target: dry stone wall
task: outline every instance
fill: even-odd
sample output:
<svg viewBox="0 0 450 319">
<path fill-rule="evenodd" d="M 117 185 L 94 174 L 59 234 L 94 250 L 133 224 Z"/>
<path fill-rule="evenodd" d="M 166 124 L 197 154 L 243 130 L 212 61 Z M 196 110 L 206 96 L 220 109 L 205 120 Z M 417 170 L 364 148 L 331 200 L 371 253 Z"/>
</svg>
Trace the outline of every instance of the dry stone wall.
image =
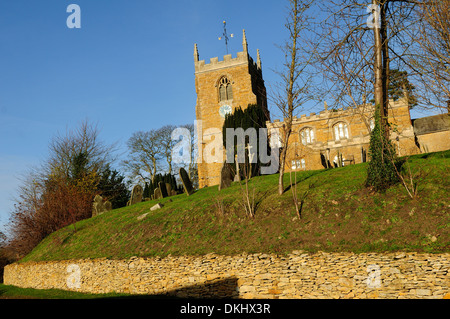
<svg viewBox="0 0 450 319">
<path fill-rule="evenodd" d="M 380 298 L 450 298 L 449 282 L 450 254 L 389 253 L 385 254 L 368 253 L 364 254 L 342 253 L 305 253 L 299 250 L 285 256 L 266 254 L 245 254 L 234 256 L 226 256 L 211 254 L 200 256 L 190 256 L 158 258 L 139 258 L 135 257 L 125 260 L 100 259 L 18 263 L 5 267 L 4 284 L 41 289 L 53 288 L 95 293 L 121 292 L 135 294 L 159 294 L 179 297 L 212 298 Z"/>
</svg>

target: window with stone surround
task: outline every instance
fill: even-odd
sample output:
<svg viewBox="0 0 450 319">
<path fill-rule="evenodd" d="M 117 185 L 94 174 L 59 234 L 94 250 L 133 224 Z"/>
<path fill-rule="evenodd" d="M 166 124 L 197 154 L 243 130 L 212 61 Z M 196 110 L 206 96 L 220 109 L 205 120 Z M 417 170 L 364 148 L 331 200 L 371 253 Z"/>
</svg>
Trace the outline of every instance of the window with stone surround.
<svg viewBox="0 0 450 319">
<path fill-rule="evenodd" d="M 232 85 L 228 78 L 226 77 L 222 77 L 219 82 L 219 99 L 220 101 L 229 100 L 233 99 Z"/>
<path fill-rule="evenodd" d="M 333 129 L 335 141 L 338 141 L 343 139 L 347 139 L 349 136 L 348 131 L 348 127 L 346 123 L 344 122 L 337 122 L 333 127 Z"/>
<path fill-rule="evenodd" d="M 299 160 L 292 160 L 291 163 L 291 169 L 294 170 L 301 169 L 305 169 L 305 166 L 306 162 L 304 158 L 303 158 Z"/>
<path fill-rule="evenodd" d="M 308 127 L 309 128 L 305 128 L 300 131 L 300 136 L 302 144 L 305 145 L 314 143 L 315 138 L 313 129 Z"/>
</svg>

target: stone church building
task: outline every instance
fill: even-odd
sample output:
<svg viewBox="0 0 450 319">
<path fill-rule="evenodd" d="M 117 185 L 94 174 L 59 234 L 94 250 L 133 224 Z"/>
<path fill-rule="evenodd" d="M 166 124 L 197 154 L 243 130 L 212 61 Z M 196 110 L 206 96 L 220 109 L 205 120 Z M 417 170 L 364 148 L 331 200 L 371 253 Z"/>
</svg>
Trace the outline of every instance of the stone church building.
<svg viewBox="0 0 450 319">
<path fill-rule="evenodd" d="M 269 116 L 266 92 L 262 73 L 261 58 L 258 49 L 256 62 L 249 56 L 246 35 L 243 30 L 243 51 L 237 53 L 237 58 L 232 58 L 231 54 L 225 55 L 221 61 L 216 57 L 210 59 L 209 63 L 199 59 L 197 44 L 194 48 L 195 82 L 197 97 L 196 112 L 199 153 L 198 169 L 199 187 L 218 185 L 224 156 L 211 161 L 201 157 L 205 154 L 215 153 L 207 146 L 215 141 L 217 146 L 222 146 L 222 128 L 225 116 L 238 107 L 244 109 L 250 104 L 259 104 Z M 293 130 L 289 142 L 285 167 L 287 172 L 294 170 L 311 170 L 356 164 L 367 161 L 370 136 L 370 132 L 374 125 L 374 106 L 368 104 L 346 109 L 327 109 L 326 104 L 323 111 L 293 118 Z M 438 151 L 450 149 L 450 120 L 449 113 L 412 120 L 410 116 L 410 110 L 406 98 L 390 102 L 388 120 L 391 125 L 391 138 L 399 156 Z M 276 120 L 267 122 L 268 132 L 282 128 L 283 121 Z M 225 155 L 223 147 L 215 151 Z M 278 147 L 285 147 L 278 141 Z"/>
</svg>

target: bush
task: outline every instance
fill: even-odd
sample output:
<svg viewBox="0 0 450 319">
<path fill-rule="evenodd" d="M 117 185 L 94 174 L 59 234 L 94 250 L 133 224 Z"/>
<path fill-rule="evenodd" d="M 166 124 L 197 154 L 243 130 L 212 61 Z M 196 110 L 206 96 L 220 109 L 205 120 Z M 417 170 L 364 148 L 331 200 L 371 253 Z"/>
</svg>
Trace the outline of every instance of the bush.
<svg viewBox="0 0 450 319">
<path fill-rule="evenodd" d="M 16 205 L 11 217 L 11 228 L 13 235 L 8 247 L 14 251 L 18 256 L 23 256 L 30 252 L 40 241 L 53 232 L 81 220 L 91 217 L 92 211 L 93 193 L 82 189 L 64 180 L 49 180 L 44 193 L 37 204 L 31 208 L 24 202 L 20 202 Z"/>
</svg>

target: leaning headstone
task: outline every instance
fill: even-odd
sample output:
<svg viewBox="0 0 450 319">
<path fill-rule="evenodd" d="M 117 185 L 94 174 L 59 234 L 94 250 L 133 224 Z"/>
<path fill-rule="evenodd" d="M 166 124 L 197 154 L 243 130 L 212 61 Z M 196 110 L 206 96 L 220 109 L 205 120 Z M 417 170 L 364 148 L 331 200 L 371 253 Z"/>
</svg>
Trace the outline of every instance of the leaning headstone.
<svg viewBox="0 0 450 319">
<path fill-rule="evenodd" d="M 154 211 L 163 207 L 164 205 L 160 203 L 157 203 L 157 204 L 151 207 L 150 210 L 150 211 Z"/>
<path fill-rule="evenodd" d="M 159 190 L 160 188 L 162 198 L 168 197 L 167 189 L 166 188 L 166 184 L 163 182 L 159 182 L 158 184 L 159 186 Z"/>
<path fill-rule="evenodd" d="M 130 201 L 129 202 L 129 206 L 133 205 L 134 204 L 142 202 L 143 194 L 143 190 L 142 186 L 138 185 L 135 185 L 132 190 L 131 195 Z"/>
<path fill-rule="evenodd" d="M 224 189 L 231 186 L 232 181 L 233 183 L 234 178 L 234 174 L 232 170 L 231 165 L 225 162 L 224 163 L 221 170 L 220 181 L 219 186 L 219 190 Z"/>
<path fill-rule="evenodd" d="M 137 217 L 137 220 L 140 221 L 144 219 L 149 213 L 145 213 Z"/>
<path fill-rule="evenodd" d="M 194 190 L 188 174 L 184 168 L 180 168 L 179 171 L 180 176 L 185 192 L 188 196 L 194 193 Z"/>
<path fill-rule="evenodd" d="M 104 213 L 105 212 L 112 210 L 112 205 L 110 201 L 103 202 L 103 197 L 99 195 L 96 195 L 94 198 L 93 208 L 92 213 L 92 217 L 100 215 Z"/>
</svg>

